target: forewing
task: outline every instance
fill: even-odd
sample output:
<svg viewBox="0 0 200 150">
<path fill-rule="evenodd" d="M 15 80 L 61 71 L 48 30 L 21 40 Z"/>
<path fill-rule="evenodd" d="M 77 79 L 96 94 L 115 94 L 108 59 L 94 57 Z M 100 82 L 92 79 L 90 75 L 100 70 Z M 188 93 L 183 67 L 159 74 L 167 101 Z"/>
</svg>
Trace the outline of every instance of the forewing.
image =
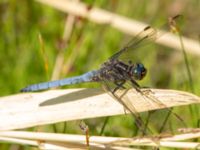
<svg viewBox="0 0 200 150">
<path fill-rule="evenodd" d="M 130 57 L 130 53 L 131 53 L 138 48 L 142 46 L 148 45 L 148 44 L 156 39 L 156 30 L 153 28 L 149 26 L 146 27 L 139 33 L 134 37 L 120 50 L 112 56 L 110 57 L 111 61 L 113 59 L 119 59 L 124 60 L 123 57 L 127 57 L 129 55 Z"/>
<path fill-rule="evenodd" d="M 120 50 L 110 57 L 110 59 L 117 59 L 121 60 L 125 62 L 134 61 L 132 62 L 140 61 L 136 59 L 138 59 L 138 55 L 136 55 L 136 51 L 134 50 L 138 50 L 138 51 L 142 49 L 143 54 L 146 54 L 146 50 L 147 51 L 150 49 L 146 46 L 154 44 L 156 40 L 162 36 L 167 32 L 169 32 L 174 30 L 175 24 L 181 20 L 182 19 L 181 15 L 178 15 L 171 18 L 169 18 L 167 22 L 156 28 L 149 26 L 146 27 L 134 37 Z M 162 31 L 166 31 L 166 32 L 162 32 Z"/>
</svg>

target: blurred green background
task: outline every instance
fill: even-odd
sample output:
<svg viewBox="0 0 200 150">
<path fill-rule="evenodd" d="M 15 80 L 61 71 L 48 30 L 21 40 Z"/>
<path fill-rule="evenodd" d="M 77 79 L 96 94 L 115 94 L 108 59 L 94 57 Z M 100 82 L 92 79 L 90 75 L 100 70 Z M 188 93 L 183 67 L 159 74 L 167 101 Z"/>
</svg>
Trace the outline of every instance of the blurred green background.
<svg viewBox="0 0 200 150">
<path fill-rule="evenodd" d="M 130 40 L 130 36 L 124 34 L 117 30 L 112 28 L 108 25 L 100 25 L 82 18 L 76 17 L 70 38 L 66 42 L 62 38 L 64 33 L 66 20 L 68 15 L 55 9 L 32 0 L 27 1 L 25 0 L 18 1 L 14 0 L 0 0 L 0 55 L 0 95 L 3 96 L 19 93 L 20 89 L 30 84 L 51 80 L 53 71 L 58 69 L 54 67 L 56 60 L 62 53 L 64 61 L 63 65 L 58 73 L 59 78 L 79 75 L 90 70 L 98 68 L 104 61 L 122 47 L 126 43 Z M 150 24 L 161 24 L 167 21 L 167 17 L 182 14 L 184 17 L 184 21 L 181 25 L 183 35 L 199 41 L 200 30 L 199 26 L 200 22 L 199 18 L 200 14 L 200 0 L 188 0 L 162 1 L 154 0 L 150 1 L 146 0 L 110 0 L 112 1 L 103 0 L 99 1 L 85 0 L 84 2 L 90 6 L 104 9 L 111 12 Z M 200 81 L 199 75 L 200 69 L 199 56 L 190 54 L 187 55 L 192 76 L 194 91 L 190 88 L 188 80 L 188 74 L 182 52 L 156 44 L 145 51 L 135 51 L 135 56 L 141 60 L 147 67 L 148 71 L 147 77 L 140 83 L 143 86 L 158 88 L 174 89 L 192 92 L 199 95 Z M 111 117 L 106 124 L 106 128 L 102 134 L 104 135 L 129 137 L 136 134 L 132 131 L 134 124 L 131 116 L 121 116 Z M 195 105 L 191 107 L 183 107 L 176 109 L 177 113 L 185 113 L 184 118 L 192 121 L 187 123 L 191 126 L 197 127 L 199 123 L 199 111 Z M 92 135 L 99 135 L 103 126 L 105 118 L 93 119 L 86 121 L 90 129 Z M 65 123 L 61 123 L 54 126 L 46 126 L 42 127 L 42 131 L 61 132 Z M 73 122 L 67 123 L 66 133 L 81 133 L 79 126 Z M 78 88 L 82 87 L 99 88 L 99 84 L 91 83 L 93 84 L 84 84 L 69 86 L 64 88 Z M 3 144 L 0 149 L 8 149 L 12 147 L 11 145 Z M 29 147 L 19 147 L 17 149 L 29 149 Z"/>
</svg>

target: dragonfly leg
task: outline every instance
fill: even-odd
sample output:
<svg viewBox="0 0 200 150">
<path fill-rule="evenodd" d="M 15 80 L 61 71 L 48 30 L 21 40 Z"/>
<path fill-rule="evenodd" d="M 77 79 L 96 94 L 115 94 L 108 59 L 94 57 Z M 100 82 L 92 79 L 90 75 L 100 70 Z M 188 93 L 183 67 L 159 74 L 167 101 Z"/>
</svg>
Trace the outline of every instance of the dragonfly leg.
<svg viewBox="0 0 200 150">
<path fill-rule="evenodd" d="M 112 94 L 114 94 L 117 90 L 121 88 L 126 89 L 123 85 L 124 85 L 126 81 L 124 80 L 119 82 L 115 81 L 114 84 L 118 86 L 112 91 Z"/>
<path fill-rule="evenodd" d="M 147 88 L 143 88 L 142 92 L 143 90 L 143 93 L 150 94 L 155 94 L 151 89 Z"/>
<path fill-rule="evenodd" d="M 154 92 L 147 88 L 141 91 L 141 87 L 140 86 L 137 82 L 132 79 L 131 80 L 132 86 L 134 87 L 137 92 L 147 95 L 151 93 L 152 94 L 154 94 Z"/>
<path fill-rule="evenodd" d="M 135 81 L 133 79 L 129 80 L 131 81 L 133 87 L 134 87 L 137 92 L 141 93 L 141 89 L 139 88 L 141 88 L 139 84 Z"/>
</svg>

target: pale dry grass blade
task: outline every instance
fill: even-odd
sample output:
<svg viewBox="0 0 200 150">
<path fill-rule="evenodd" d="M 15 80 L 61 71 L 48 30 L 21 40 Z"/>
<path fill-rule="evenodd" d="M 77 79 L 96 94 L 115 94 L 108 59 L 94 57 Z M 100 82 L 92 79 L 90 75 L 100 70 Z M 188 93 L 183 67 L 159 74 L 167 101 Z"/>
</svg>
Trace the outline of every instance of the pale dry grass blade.
<svg viewBox="0 0 200 150">
<path fill-rule="evenodd" d="M 1 144 L 3 142 L 19 144 L 26 145 L 34 146 L 38 146 L 38 142 L 37 141 L 24 139 L 18 138 L 13 138 L 12 136 L 10 137 L 4 136 L 0 136 L 0 138 Z"/>
<path fill-rule="evenodd" d="M 186 137 L 189 135 L 191 137 L 186 139 L 188 140 L 198 138 L 200 137 L 200 132 L 195 132 L 197 133 L 189 133 L 172 136 L 149 137 L 126 138 L 117 137 L 113 137 L 91 136 L 90 139 L 90 148 L 103 149 L 107 148 L 108 149 L 130 149 L 126 146 L 142 146 L 155 147 L 186 148 L 193 148 L 200 149 L 200 143 L 196 142 L 186 141 L 182 141 L 183 139 L 176 138 L 177 136 L 182 137 Z M 86 149 L 85 139 L 85 135 L 77 135 L 63 134 L 35 132 L 17 131 L 3 131 L 5 132 L 0 132 L 0 139 L 2 139 L 5 141 L 18 143 L 20 144 L 37 145 L 40 147 L 44 146 L 43 147 L 44 149 L 50 146 L 54 146 L 66 148 L 75 148 Z M 192 134 L 194 135 L 192 138 Z"/>
<path fill-rule="evenodd" d="M 78 150 L 87 150 L 88 148 L 86 145 L 85 140 L 85 136 L 81 135 L 60 134 L 52 133 L 33 132 L 19 131 L 9 131 L 5 132 L 0 132 L 0 139 L 1 141 L 15 143 L 25 145 L 36 146 L 41 149 L 48 150 L 52 149 L 61 150 L 75 149 Z M 113 138 L 109 138 L 93 137 L 98 140 L 95 142 L 90 143 L 90 149 L 100 150 L 104 149 L 117 150 L 121 149 L 122 150 L 133 150 L 135 149 L 125 147 L 117 146 L 111 146 L 105 147 L 107 146 L 103 144 L 106 143 L 109 141 L 113 141 Z M 97 141 L 102 141 L 100 142 Z"/>
<path fill-rule="evenodd" d="M 30 139 L 28 140 L 23 139 L 19 138 L 2 137 L 0 135 L 0 141 L 2 142 L 13 143 L 23 145 L 27 145 L 37 147 L 38 149 L 45 150 L 72 150 L 70 149 L 79 150 L 85 150 L 87 149 L 85 145 L 84 147 L 83 143 L 82 145 L 77 144 L 79 143 L 74 144 L 70 144 L 55 142 L 50 142 L 35 140 Z"/>
<path fill-rule="evenodd" d="M 111 116 L 115 115 L 124 114 L 124 107 L 116 101 L 110 96 L 99 89 L 68 89 L 66 90 L 50 90 L 45 92 L 35 93 L 16 94 L 16 95 L 1 97 L 0 100 L 0 118 L 1 122 L 0 126 L 0 130 L 6 130 L 17 129 L 53 123 L 64 121 L 78 120 L 106 116 Z M 164 105 L 160 105 L 156 103 L 153 105 L 144 99 L 144 97 L 137 92 L 133 90 L 127 93 L 127 97 L 131 97 L 131 101 L 130 101 L 135 108 L 137 112 L 142 112 L 152 110 L 161 109 L 165 107 L 170 107 L 200 103 L 200 99 L 199 97 L 187 92 L 171 90 L 151 89 L 156 98 Z"/>
<path fill-rule="evenodd" d="M 35 0 L 37 1 L 53 7 L 57 9 L 66 13 L 72 14 L 78 16 L 82 16 L 80 17 L 86 18 L 91 21 L 100 24 L 107 24 L 127 34 L 134 36 L 139 32 L 143 30 L 148 25 L 144 23 L 133 20 L 127 18 L 95 7 L 89 7 L 83 3 L 79 2 L 76 2 L 68 0 L 50 0 L 52 1 L 46 0 Z M 179 37 L 171 33 L 170 33 L 163 36 L 158 40 L 156 42 L 163 45 L 179 50 L 182 50 Z M 193 54 L 200 55 L 200 51 L 199 42 L 183 37 L 183 41 L 186 51 Z"/>
</svg>

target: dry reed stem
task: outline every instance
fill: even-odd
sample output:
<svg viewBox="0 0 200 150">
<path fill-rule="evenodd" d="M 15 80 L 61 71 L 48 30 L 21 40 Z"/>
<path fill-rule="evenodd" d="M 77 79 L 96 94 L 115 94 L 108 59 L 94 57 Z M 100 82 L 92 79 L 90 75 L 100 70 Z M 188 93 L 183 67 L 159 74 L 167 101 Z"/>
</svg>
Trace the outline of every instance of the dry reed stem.
<svg viewBox="0 0 200 150">
<path fill-rule="evenodd" d="M 148 25 L 122 16 L 94 7 L 89 7 L 83 3 L 66 0 L 50 0 L 52 1 L 46 0 L 35 0 L 37 1 L 51 6 L 61 11 L 78 16 L 80 16 L 96 23 L 101 24 L 106 24 L 119 30 L 127 34 L 134 36 L 139 32 L 142 31 L 143 28 L 147 26 Z M 156 42 L 163 45 L 179 50 L 182 50 L 179 37 L 174 35 L 174 34 L 169 33 L 159 38 Z M 199 42 L 183 37 L 183 41 L 184 45 L 186 51 L 190 53 L 200 55 L 200 49 Z"/>
<path fill-rule="evenodd" d="M 36 146 L 40 149 L 45 150 L 88 150 L 88 146 L 87 148 L 86 144 L 82 143 L 81 144 L 77 142 L 75 143 L 65 142 L 67 141 L 57 142 L 58 141 L 39 140 L 41 139 L 40 137 L 37 139 L 26 139 L 25 137 L 23 138 L 12 138 L 8 137 L 0 136 L 0 141 L 3 142 L 7 142 L 12 143 L 19 144 L 23 145 Z M 107 148 L 106 149 L 111 150 L 140 150 L 138 149 L 128 148 L 126 147 L 116 146 L 112 146 Z M 90 149 L 101 150 L 105 149 L 105 148 L 106 147 L 101 144 L 99 144 L 91 143 L 90 148 Z M 49 136 L 47 132 L 46 136 Z M 13 133 L 16 134 L 18 133 Z M 34 133 L 33 134 L 34 136 Z"/>
<path fill-rule="evenodd" d="M 182 141 L 180 140 L 187 140 L 191 139 L 198 138 L 200 137 L 200 132 L 194 132 L 196 133 L 190 132 L 192 133 L 181 134 L 173 136 L 163 137 L 148 137 L 126 138 L 113 137 L 91 136 L 90 139 L 90 148 L 104 149 L 107 148 L 107 149 L 116 148 L 127 149 L 126 145 L 127 146 L 132 146 L 130 145 L 141 146 L 159 147 L 188 148 L 193 148 L 200 149 L 200 143 L 196 142 L 192 142 Z M 41 147 L 46 148 L 50 146 L 54 146 L 59 146 L 63 148 L 74 148 L 87 149 L 86 147 L 85 140 L 85 136 L 83 135 L 59 134 L 55 133 L 33 132 L 19 131 L 18 131 L 2 131 L 4 132 L 0 132 L 0 140 L 22 144 L 34 145 L 38 145 L 38 147 Z M 191 137 L 185 139 L 183 138 L 177 139 L 176 136 L 181 137 Z"/>
<path fill-rule="evenodd" d="M 66 90 L 51 90 L 44 92 L 36 93 L 32 93 L 18 94 L 10 96 L 2 97 L 0 99 L 0 131 L 7 130 L 24 128 L 39 125 L 54 123 L 64 121 L 76 120 L 99 117 L 106 116 L 111 116 L 115 115 L 124 114 L 124 107 L 120 104 L 109 95 L 99 89 L 68 89 Z M 153 102 L 145 98 L 134 90 L 130 90 L 126 95 L 130 98 L 130 105 L 133 105 L 137 111 L 137 112 L 141 112 L 158 109 L 161 109 L 165 107 L 170 107 L 200 103 L 200 98 L 192 94 L 185 92 L 172 90 L 152 89 L 153 94 L 163 105 L 158 104 L 158 102 Z"/>
</svg>

